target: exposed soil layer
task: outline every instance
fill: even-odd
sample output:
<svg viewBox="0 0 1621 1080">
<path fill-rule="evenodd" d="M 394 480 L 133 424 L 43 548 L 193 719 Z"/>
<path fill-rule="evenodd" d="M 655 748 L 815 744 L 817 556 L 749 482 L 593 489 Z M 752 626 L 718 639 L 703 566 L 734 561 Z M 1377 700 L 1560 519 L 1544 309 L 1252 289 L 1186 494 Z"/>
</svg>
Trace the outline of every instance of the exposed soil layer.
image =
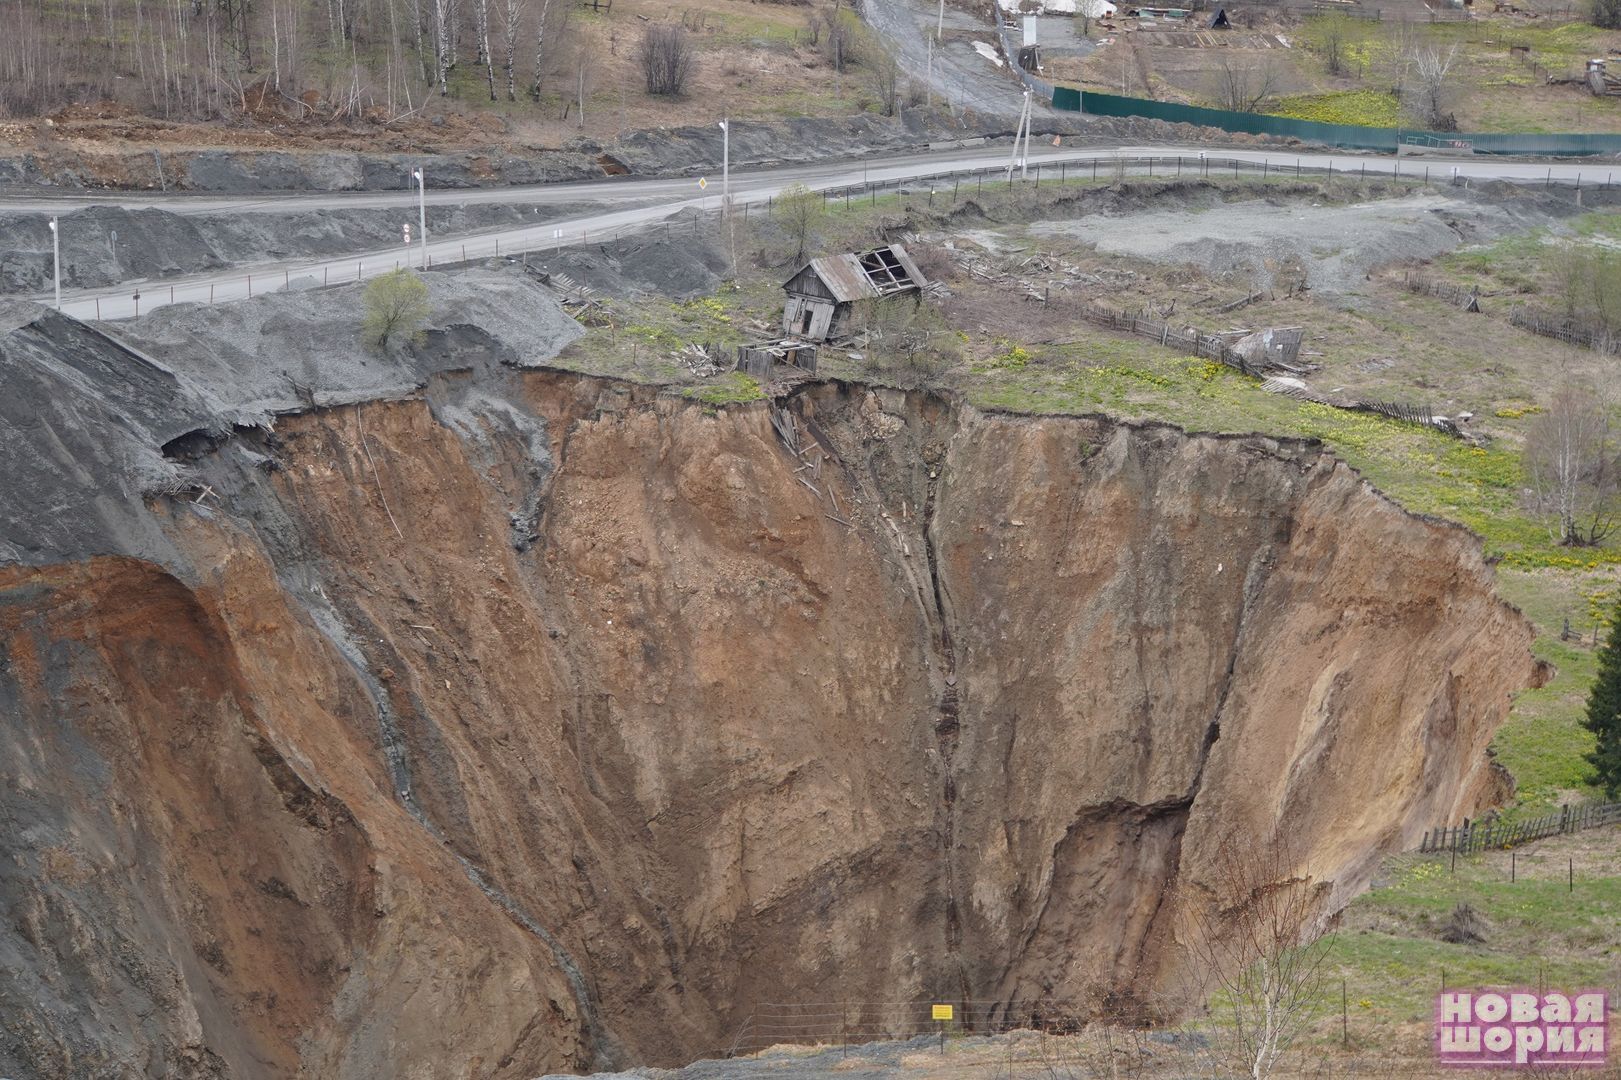
<svg viewBox="0 0 1621 1080">
<path fill-rule="evenodd" d="M 716 411 L 639 386 L 531 369 L 492 317 L 472 360 L 422 363 L 416 393 L 387 402 L 304 404 L 293 414 L 169 445 L 187 494 L 123 504 L 147 531 L 96 533 L 63 559 L 41 538 L 0 567 L 0 736 L 10 781 L 0 793 L 9 857 L 0 864 L 0 1073 L 50 1077 L 149 1071 L 194 1076 L 505 1076 L 713 1056 L 760 1001 L 1022 1000 L 1154 993 L 1174 979 L 1176 907 L 1207 884 L 1212 840 L 1233 829 L 1264 836 L 1286 821 L 1303 866 L 1339 905 L 1365 881 L 1373 861 L 1435 821 L 1473 812 L 1492 791 L 1486 747 L 1514 692 L 1537 678 L 1526 621 L 1498 599 L 1475 537 L 1400 510 L 1314 444 L 1190 435 L 1168 427 L 978 413 L 947 398 L 813 383 L 786 403 L 801 431 L 829 454 L 816 477 L 776 439 L 767 402 Z M 122 401 L 118 380 L 157 377 L 82 339 L 57 377 L 100 383 L 98 401 Z M 38 364 L 61 334 L 35 327 L 23 353 L 14 317 L 0 359 Z"/>
</svg>

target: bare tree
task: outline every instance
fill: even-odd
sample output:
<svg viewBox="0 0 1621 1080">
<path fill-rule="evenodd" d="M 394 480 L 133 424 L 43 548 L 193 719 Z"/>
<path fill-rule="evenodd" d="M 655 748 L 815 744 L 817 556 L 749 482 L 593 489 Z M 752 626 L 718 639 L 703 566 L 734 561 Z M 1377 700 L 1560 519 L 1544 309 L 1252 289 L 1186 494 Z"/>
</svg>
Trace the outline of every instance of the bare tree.
<svg viewBox="0 0 1621 1080">
<path fill-rule="evenodd" d="M 1279 78 L 1277 65 L 1270 58 L 1254 65 L 1223 56 L 1219 61 L 1215 74 L 1215 95 L 1220 107 L 1239 112 L 1257 112 L 1275 91 Z"/>
<path fill-rule="evenodd" d="M 877 97 L 882 116 L 889 117 L 895 116 L 900 100 L 901 79 L 899 64 L 893 54 L 883 50 L 868 70 L 868 83 Z"/>
<path fill-rule="evenodd" d="M 851 21 L 842 15 L 840 0 L 835 0 L 832 6 L 821 12 L 822 30 L 820 37 L 823 55 L 837 73 L 842 73 L 849 64 L 857 60 L 859 50 L 856 40 L 856 32 Z"/>
<path fill-rule="evenodd" d="M 1410 54 L 1411 85 L 1408 89 L 1406 105 L 1416 121 L 1422 126 L 1439 131 L 1451 131 L 1456 129 L 1456 121 L 1450 110 L 1453 88 L 1450 76 L 1461 54 L 1458 44 L 1443 47 L 1431 44 L 1417 47 Z"/>
<path fill-rule="evenodd" d="M 1560 245 L 1551 258 L 1551 271 L 1555 284 L 1555 292 L 1563 307 L 1566 318 L 1574 320 L 1577 315 L 1586 286 L 1588 268 L 1586 254 L 1580 246 L 1574 243 L 1567 242 Z"/>
<path fill-rule="evenodd" d="M 1304 26 L 1305 37 L 1314 49 L 1322 55 L 1327 73 L 1336 76 L 1346 73 L 1349 48 L 1362 33 L 1362 21 L 1340 12 L 1333 12 L 1312 17 Z"/>
<path fill-rule="evenodd" d="M 1204 996 L 1216 991 L 1220 1005 L 1211 1018 L 1211 1046 L 1228 1070 L 1257 1079 L 1273 1074 L 1296 1039 L 1310 1027 L 1322 1005 L 1325 962 L 1333 941 L 1330 935 L 1320 935 L 1322 895 L 1328 887 L 1301 870 L 1295 853 L 1283 835 L 1260 839 L 1234 833 L 1219 842 L 1213 852 L 1207 888 L 1184 896 L 1184 911 L 1190 924 L 1184 937 Z"/>
<path fill-rule="evenodd" d="M 639 52 L 647 92 L 652 95 L 677 96 L 683 93 L 693 66 L 693 47 L 683 26 L 665 23 L 654 23 L 645 28 Z"/>
<path fill-rule="evenodd" d="M 1566 382 L 1557 389 L 1546 410 L 1535 417 L 1526 437 L 1523 460 L 1531 509 L 1546 518 L 1551 536 L 1564 546 L 1594 546 L 1611 535 L 1621 517 L 1621 478 L 1607 399 L 1593 387 Z"/>
<path fill-rule="evenodd" d="M 773 215 L 793 247 L 792 261 L 797 266 L 804 263 L 811 244 L 813 233 L 824 214 L 822 197 L 801 184 L 795 184 L 782 192 L 774 202 Z"/>
<path fill-rule="evenodd" d="M 956 331 L 948 325 L 937 308 L 915 296 L 899 296 L 865 302 L 857 308 L 854 327 L 863 334 L 866 350 L 872 368 L 905 386 L 931 386 L 937 382 L 941 374 L 960 358 L 960 339 Z"/>
</svg>

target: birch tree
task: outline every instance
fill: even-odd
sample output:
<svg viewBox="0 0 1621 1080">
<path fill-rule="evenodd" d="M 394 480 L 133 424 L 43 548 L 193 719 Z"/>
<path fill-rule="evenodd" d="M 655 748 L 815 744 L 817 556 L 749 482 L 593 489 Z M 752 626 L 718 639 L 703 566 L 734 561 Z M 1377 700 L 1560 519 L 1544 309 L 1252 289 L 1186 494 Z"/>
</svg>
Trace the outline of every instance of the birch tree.
<svg viewBox="0 0 1621 1080">
<path fill-rule="evenodd" d="M 534 55 L 534 75 L 529 94 L 536 99 L 540 97 L 547 43 L 548 17 L 552 0 L 540 0 L 539 13 L 536 24 Z"/>
<path fill-rule="evenodd" d="M 434 0 L 434 9 L 435 53 L 437 80 L 441 96 L 448 95 L 448 73 L 450 66 L 448 9 L 449 0 Z"/>
<path fill-rule="evenodd" d="M 525 7 L 526 0 L 502 0 L 504 18 L 503 22 L 504 70 L 508 101 L 516 101 L 515 88 L 515 61 L 520 23 Z"/>
<path fill-rule="evenodd" d="M 1564 546 L 1595 546 L 1608 537 L 1621 519 L 1621 485 L 1608 401 L 1591 387 L 1565 383 L 1555 393 L 1546 410 L 1535 417 L 1526 438 L 1523 460 L 1531 509 L 1546 518 L 1551 537 Z"/>
<path fill-rule="evenodd" d="M 1323 1002 L 1325 963 L 1332 942 L 1329 936 L 1317 936 L 1324 885 L 1299 869 L 1296 857 L 1283 835 L 1267 840 L 1235 833 L 1217 844 L 1210 863 L 1208 894 L 1188 896 L 1188 944 L 1205 992 L 1217 991 L 1222 1004 L 1210 1032 L 1212 1046 L 1226 1070 L 1258 1080 L 1277 1072 L 1295 1040 L 1309 1030 Z"/>
<path fill-rule="evenodd" d="M 484 65 L 486 72 L 489 98 L 492 102 L 497 100 L 494 65 L 490 50 L 489 15 L 489 0 L 475 0 L 475 27 L 477 38 L 478 62 Z"/>
</svg>

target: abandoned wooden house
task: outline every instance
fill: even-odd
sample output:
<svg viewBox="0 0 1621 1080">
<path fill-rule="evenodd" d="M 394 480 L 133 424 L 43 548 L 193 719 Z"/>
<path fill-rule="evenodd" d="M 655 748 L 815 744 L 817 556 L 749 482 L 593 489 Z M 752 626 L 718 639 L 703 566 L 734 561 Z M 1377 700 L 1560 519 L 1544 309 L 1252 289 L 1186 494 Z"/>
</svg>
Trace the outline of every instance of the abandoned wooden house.
<svg viewBox="0 0 1621 1080">
<path fill-rule="evenodd" d="M 783 333 L 812 341 L 822 341 L 848 333 L 855 305 L 901 296 L 917 296 L 928 283 L 904 248 L 897 244 L 860 253 L 848 253 L 814 259 L 784 284 L 786 299 L 783 321 Z"/>
</svg>

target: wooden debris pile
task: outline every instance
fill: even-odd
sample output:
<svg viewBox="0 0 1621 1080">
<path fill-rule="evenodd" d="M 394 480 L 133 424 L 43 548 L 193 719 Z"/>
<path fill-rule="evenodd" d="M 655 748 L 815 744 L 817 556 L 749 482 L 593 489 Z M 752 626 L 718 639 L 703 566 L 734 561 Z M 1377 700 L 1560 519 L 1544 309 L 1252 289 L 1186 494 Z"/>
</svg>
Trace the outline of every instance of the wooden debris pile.
<svg viewBox="0 0 1621 1080">
<path fill-rule="evenodd" d="M 720 374 L 728 369 L 722 347 L 709 343 L 700 345 L 689 341 L 675 354 L 674 361 L 691 374 L 699 378 L 707 378 Z"/>
<path fill-rule="evenodd" d="M 822 463 L 831 458 L 837 465 L 837 459 L 825 437 L 819 434 L 814 421 L 806 421 L 807 433 L 801 434 L 798 418 L 786 407 L 772 407 L 771 422 L 779 438 L 791 455 L 799 461 L 794 470 L 796 480 L 825 504 L 823 512 L 825 516 L 852 531 L 855 526 L 849 516 L 851 508 L 840 505 L 831 473 L 826 483 L 822 483 Z"/>
</svg>

